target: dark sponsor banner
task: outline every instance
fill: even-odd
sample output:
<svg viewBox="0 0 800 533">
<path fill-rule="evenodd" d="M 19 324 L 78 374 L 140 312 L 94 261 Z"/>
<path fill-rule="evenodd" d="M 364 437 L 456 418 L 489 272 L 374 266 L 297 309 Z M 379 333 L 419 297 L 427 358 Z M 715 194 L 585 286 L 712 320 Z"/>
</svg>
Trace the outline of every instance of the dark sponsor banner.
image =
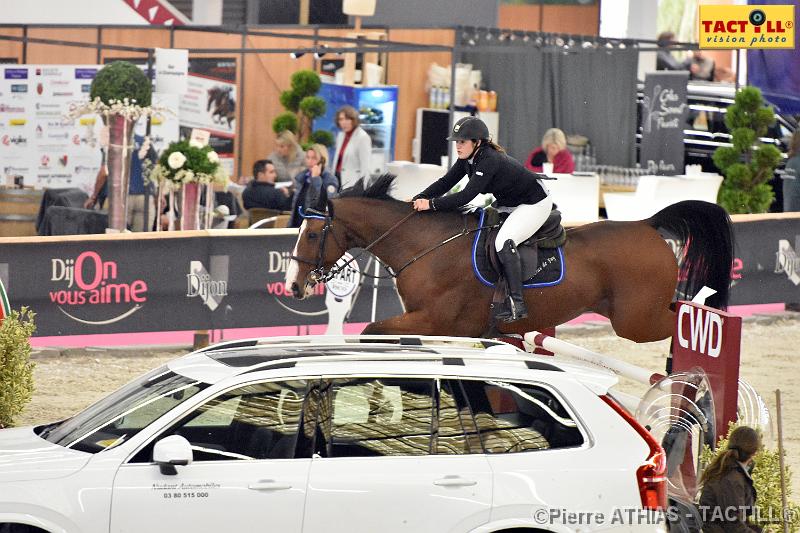
<svg viewBox="0 0 800 533">
<path fill-rule="evenodd" d="M 641 144 L 640 163 L 648 172 L 659 175 L 676 175 L 684 173 L 684 161 L 683 130 L 686 123 L 688 111 L 687 100 L 687 90 L 688 70 L 679 72 L 662 72 L 646 74 L 643 99 L 641 104 L 642 138 Z"/>
<path fill-rule="evenodd" d="M 800 302 L 800 227 L 800 217 L 735 223 L 736 253 L 732 273 L 733 287 L 731 301 L 732 305 L 784 302 Z"/>
<path fill-rule="evenodd" d="M 56 241 L 5 245 L 0 270 L 4 275 L 13 307 L 29 306 L 37 313 L 37 336 L 277 326 L 328 323 L 324 286 L 320 286 L 315 296 L 299 302 L 284 292 L 284 279 L 289 255 L 297 237 L 290 235 L 263 237 L 208 237 L 119 240 Z M 374 306 L 377 321 L 401 313 L 402 308 L 391 280 L 381 280 L 375 287 L 371 278 L 365 278 L 347 322 L 371 322 Z M 362 268 L 366 267 L 369 254 L 359 258 Z"/>
</svg>

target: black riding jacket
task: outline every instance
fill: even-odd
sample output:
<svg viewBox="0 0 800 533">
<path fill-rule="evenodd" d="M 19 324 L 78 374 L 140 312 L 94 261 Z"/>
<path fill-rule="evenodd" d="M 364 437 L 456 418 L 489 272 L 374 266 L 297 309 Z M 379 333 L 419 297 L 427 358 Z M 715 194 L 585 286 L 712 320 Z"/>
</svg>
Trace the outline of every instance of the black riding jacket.
<svg viewBox="0 0 800 533">
<path fill-rule="evenodd" d="M 548 195 L 538 181 L 540 176 L 528 170 L 519 162 L 505 154 L 489 146 L 480 147 L 471 164 L 466 160 L 458 159 L 444 176 L 432 184 L 414 198 L 431 199 L 431 208 L 435 210 L 450 210 L 458 208 L 468 203 L 479 193 L 492 193 L 500 206 L 513 207 L 523 204 L 536 204 Z M 442 196 L 460 181 L 465 175 L 469 175 L 469 181 L 463 190 L 448 196 Z"/>
</svg>

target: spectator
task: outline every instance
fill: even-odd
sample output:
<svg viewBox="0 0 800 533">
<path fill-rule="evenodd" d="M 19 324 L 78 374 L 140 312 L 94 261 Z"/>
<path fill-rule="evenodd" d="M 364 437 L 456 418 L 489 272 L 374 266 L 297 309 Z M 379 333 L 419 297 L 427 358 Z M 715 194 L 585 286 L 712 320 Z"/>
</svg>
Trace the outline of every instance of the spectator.
<svg viewBox="0 0 800 533">
<path fill-rule="evenodd" d="M 368 183 L 370 172 L 370 162 L 372 147 L 372 141 L 364 129 L 360 127 L 360 122 L 357 110 L 350 106 L 343 106 L 337 111 L 336 121 L 340 131 L 337 136 L 335 153 L 333 161 L 335 162 L 334 173 L 338 179 L 342 189 L 350 188 L 363 178 L 365 187 Z"/>
<path fill-rule="evenodd" d="M 690 72 L 690 79 L 694 80 L 713 81 L 715 74 L 715 61 L 709 57 L 702 51 L 698 49 L 693 51 L 691 59 L 687 60 L 687 65 Z"/>
<path fill-rule="evenodd" d="M 257 160 L 253 166 L 253 174 L 254 178 L 246 187 L 242 193 L 243 205 L 245 209 L 258 208 L 262 208 L 285 211 L 291 208 L 292 199 L 289 189 L 285 187 L 281 188 L 276 188 L 275 183 L 277 176 L 277 169 L 273 162 L 269 159 Z"/>
<path fill-rule="evenodd" d="M 730 435 L 727 449 L 713 459 L 706 468 L 701 478 L 702 490 L 700 498 L 700 509 L 703 516 L 703 533 L 747 532 L 761 531 L 760 528 L 747 522 L 747 518 L 753 513 L 756 499 L 756 493 L 750 473 L 755 455 L 761 447 L 761 438 L 755 430 L 746 426 L 741 426 L 734 429 Z"/>
<path fill-rule="evenodd" d="M 304 153 L 301 146 L 297 142 L 295 135 L 291 131 L 285 130 L 278 134 L 275 143 L 276 149 L 266 157 L 271 161 L 277 173 L 276 181 L 291 181 L 304 167 Z"/>
<path fill-rule="evenodd" d="M 295 191 L 292 203 L 292 214 L 289 227 L 299 227 L 303 220 L 300 210 L 315 205 L 323 186 L 330 197 L 334 195 L 339 191 L 338 179 L 326 169 L 327 157 L 327 148 L 320 144 L 313 144 L 306 152 L 305 159 L 306 169 L 294 178 L 294 185 Z"/>
<path fill-rule="evenodd" d="M 142 161 L 147 158 L 154 165 L 158 157 L 149 140 L 139 135 L 134 135 L 134 146 L 131 158 L 127 207 L 127 227 L 132 231 L 152 231 L 156 217 L 154 197 L 151 189 L 147 195 L 145 190 L 151 186 L 144 184 L 144 171 Z M 86 201 L 84 208 L 91 209 L 97 205 L 102 208 L 107 196 L 107 175 L 106 156 L 104 151 L 101 167 L 97 175 L 93 195 Z M 148 199 L 148 219 L 145 223 L 145 198 Z"/>
<path fill-rule="evenodd" d="M 660 49 L 657 53 L 656 70 L 687 70 L 688 66 L 686 61 L 681 61 L 674 57 L 669 47 L 676 42 L 675 35 L 672 31 L 664 31 L 657 38 L 657 44 Z"/>
<path fill-rule="evenodd" d="M 783 176 L 783 212 L 795 212 L 800 211 L 800 129 L 793 134 L 789 147 L 788 158 L 785 167 L 786 172 Z"/>
<path fill-rule="evenodd" d="M 542 167 L 543 163 L 548 162 L 553 163 L 553 173 L 572 173 L 575 167 L 574 160 L 571 153 L 567 148 L 566 136 L 563 131 L 557 128 L 551 128 L 545 132 L 541 142 L 541 146 L 535 148 L 527 158 L 525 164 L 526 168 L 534 172 L 542 172 Z"/>
</svg>

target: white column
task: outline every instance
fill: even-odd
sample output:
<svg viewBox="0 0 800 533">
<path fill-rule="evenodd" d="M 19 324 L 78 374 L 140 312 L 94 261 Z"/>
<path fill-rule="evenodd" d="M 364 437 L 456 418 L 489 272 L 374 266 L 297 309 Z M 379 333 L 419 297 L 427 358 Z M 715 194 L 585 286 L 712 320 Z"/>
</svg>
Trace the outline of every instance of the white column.
<svg viewBox="0 0 800 533">
<path fill-rule="evenodd" d="M 192 23 L 196 25 L 222 25 L 223 0 L 193 0 Z"/>
</svg>

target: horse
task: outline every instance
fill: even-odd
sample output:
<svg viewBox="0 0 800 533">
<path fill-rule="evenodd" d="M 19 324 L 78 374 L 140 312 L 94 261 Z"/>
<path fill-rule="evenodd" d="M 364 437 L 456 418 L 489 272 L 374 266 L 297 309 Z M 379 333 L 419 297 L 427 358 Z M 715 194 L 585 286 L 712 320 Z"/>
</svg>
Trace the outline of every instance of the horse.
<svg viewBox="0 0 800 533">
<path fill-rule="evenodd" d="M 690 299 L 705 285 L 717 291 L 706 304 L 723 310 L 727 307 L 733 251 L 732 223 L 725 210 L 715 204 L 697 201 L 675 203 L 643 221 L 603 221 L 568 229 L 563 250 L 567 272 L 561 284 L 524 290 L 529 316 L 515 322 L 496 325 L 502 335 L 555 327 L 589 311 L 608 317 L 617 335 L 639 343 L 669 338 L 674 330 L 676 293 L 682 299 Z M 471 257 L 472 236 L 478 225 L 477 217 L 459 212 L 414 212 L 410 204 L 388 196 L 394 176 L 384 174 L 366 189 L 360 184 L 329 200 L 323 193 L 314 207 L 305 214 L 286 274 L 286 290 L 299 300 L 313 293 L 314 286 L 331 275 L 331 268 L 348 249 L 359 248 L 369 250 L 396 274 L 396 285 L 405 313 L 367 325 L 362 334 L 412 334 L 480 337 L 489 331 L 492 289 L 481 283 L 473 273 Z M 662 233 L 684 242 L 681 265 Z"/>
<path fill-rule="evenodd" d="M 232 96 L 232 87 L 226 87 L 216 86 L 207 90 L 207 111 L 211 112 L 212 120 L 217 123 L 221 123 L 226 120 L 230 129 L 235 116 L 235 100 Z M 213 104 L 215 110 L 211 110 Z"/>
</svg>

